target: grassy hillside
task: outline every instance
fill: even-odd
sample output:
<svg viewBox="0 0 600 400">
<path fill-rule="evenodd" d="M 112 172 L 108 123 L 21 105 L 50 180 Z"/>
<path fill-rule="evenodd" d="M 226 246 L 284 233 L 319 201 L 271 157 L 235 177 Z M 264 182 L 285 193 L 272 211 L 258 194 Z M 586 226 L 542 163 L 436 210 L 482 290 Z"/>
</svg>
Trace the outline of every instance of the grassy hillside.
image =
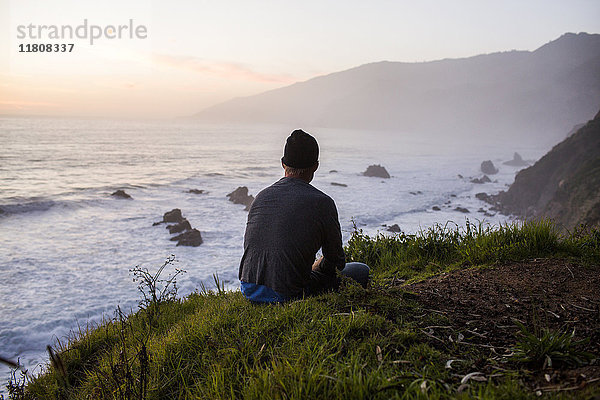
<svg viewBox="0 0 600 400">
<path fill-rule="evenodd" d="M 59 346 L 47 371 L 25 385 L 12 381 L 12 399 L 242 399 L 325 399 L 500 398 L 511 399 L 547 397 L 566 398 L 599 395 L 600 370 L 597 349 L 578 334 L 581 323 L 597 331 L 600 299 L 597 290 L 579 292 L 586 300 L 569 300 L 577 307 L 565 306 L 564 323 L 548 322 L 543 297 L 548 288 L 538 292 L 543 302 L 528 308 L 524 299 L 537 296 L 536 290 L 524 290 L 525 297 L 510 291 L 522 306 L 512 320 L 488 333 L 484 324 L 474 327 L 462 318 L 477 320 L 474 311 L 453 310 L 449 300 L 436 300 L 438 284 L 425 288 L 419 285 L 458 276 L 461 283 L 471 282 L 471 287 L 449 296 L 465 306 L 470 301 L 489 302 L 477 279 L 456 275 L 470 271 L 499 273 L 509 266 L 521 277 L 552 265 L 563 267 L 566 278 L 577 287 L 585 288 L 585 281 L 596 287 L 600 269 L 600 231 L 580 232 L 561 237 L 551 223 L 538 222 L 492 228 L 468 224 L 464 227 L 437 226 L 419 234 L 369 237 L 357 230 L 346 248 L 349 259 L 366 262 L 372 267 L 373 283 L 367 291 L 347 281 L 341 291 L 281 305 L 256 306 L 246 301 L 239 292 L 204 289 L 183 299 L 174 299 L 172 285 L 163 290 L 160 275 L 138 273 L 145 296 L 139 311 L 128 317 L 117 311 L 115 319 L 74 335 L 71 341 Z M 498 311 L 506 314 L 511 308 L 502 304 Z M 508 286 L 498 286 L 504 296 Z M 554 314 L 561 316 L 563 311 L 552 308 Z"/>
</svg>

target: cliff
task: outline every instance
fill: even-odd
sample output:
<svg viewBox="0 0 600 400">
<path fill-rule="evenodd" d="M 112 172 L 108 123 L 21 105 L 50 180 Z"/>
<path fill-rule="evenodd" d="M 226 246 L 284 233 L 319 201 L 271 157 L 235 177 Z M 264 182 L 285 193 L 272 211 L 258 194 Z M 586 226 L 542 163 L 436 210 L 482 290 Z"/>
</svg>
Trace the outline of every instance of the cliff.
<svg viewBox="0 0 600 400">
<path fill-rule="evenodd" d="M 567 229 L 571 229 L 580 224 L 595 226 L 600 225 L 600 111 L 595 117 L 576 132 L 560 143 L 532 166 L 519 172 L 509 190 L 491 197 L 498 207 L 505 212 L 529 218 L 545 217 L 554 219 L 558 224 Z"/>
</svg>

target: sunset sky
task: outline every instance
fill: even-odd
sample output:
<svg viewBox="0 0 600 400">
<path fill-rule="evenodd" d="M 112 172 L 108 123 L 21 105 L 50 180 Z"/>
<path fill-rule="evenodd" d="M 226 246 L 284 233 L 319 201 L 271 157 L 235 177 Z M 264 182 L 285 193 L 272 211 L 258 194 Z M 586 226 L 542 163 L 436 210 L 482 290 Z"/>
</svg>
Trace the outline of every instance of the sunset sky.
<svg viewBox="0 0 600 400">
<path fill-rule="evenodd" d="M 22 114 L 125 117 L 170 117 L 190 115 L 208 106 L 238 96 L 246 96 L 325 74 L 383 60 L 412 62 L 461 57 L 506 50 L 533 50 L 567 32 L 600 33 L 600 0 L 525 0 L 485 1 L 480 0 L 426 1 L 228 1 L 150 1 L 0 0 L 0 114 Z M 18 38 L 18 26 L 81 26 L 85 21 L 101 28 L 132 23 L 147 28 L 147 38 L 99 38 L 91 45 L 88 38 Z M 19 53 L 19 46 L 34 43 L 75 43 L 72 53 Z"/>
</svg>

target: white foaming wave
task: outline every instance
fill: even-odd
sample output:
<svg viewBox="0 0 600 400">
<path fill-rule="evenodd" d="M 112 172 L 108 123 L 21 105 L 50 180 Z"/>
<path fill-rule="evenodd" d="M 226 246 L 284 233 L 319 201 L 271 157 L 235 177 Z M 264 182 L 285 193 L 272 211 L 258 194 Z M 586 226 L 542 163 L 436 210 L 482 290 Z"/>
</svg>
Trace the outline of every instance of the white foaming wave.
<svg viewBox="0 0 600 400">
<path fill-rule="evenodd" d="M 101 205 L 107 201 L 115 200 L 109 195 L 118 189 L 131 191 L 141 189 L 145 189 L 146 185 L 141 185 L 125 183 L 121 185 L 96 187 L 97 188 L 85 188 L 79 187 L 47 197 L 33 196 L 35 197 L 9 197 L 3 200 L 0 204 L 0 216 L 4 216 L 34 212 L 40 212 L 47 211 L 53 208 L 61 208 L 64 210 L 72 210 L 92 206 Z"/>
<path fill-rule="evenodd" d="M 45 211 L 57 205 L 57 202 L 53 200 L 33 200 L 29 201 L 8 204 L 0 204 L 0 216 L 5 215 L 16 214 L 39 211 Z"/>
</svg>

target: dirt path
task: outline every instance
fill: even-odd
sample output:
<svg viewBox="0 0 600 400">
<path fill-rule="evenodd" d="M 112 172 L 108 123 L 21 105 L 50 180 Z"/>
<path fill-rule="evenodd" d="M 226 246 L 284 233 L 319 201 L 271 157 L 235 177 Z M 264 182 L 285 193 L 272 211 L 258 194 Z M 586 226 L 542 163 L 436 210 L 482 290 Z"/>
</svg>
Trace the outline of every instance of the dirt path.
<svg viewBox="0 0 600 400">
<path fill-rule="evenodd" d="M 575 331 L 575 339 L 590 339 L 584 349 L 600 356 L 600 266 L 584 266 L 557 259 L 536 259 L 529 261 L 484 268 L 461 270 L 441 275 L 429 280 L 403 287 L 417 294 L 417 299 L 427 310 L 445 315 L 450 321 L 449 327 L 424 327 L 423 331 L 439 346 L 446 346 L 458 340 L 468 345 L 491 349 L 491 354 L 507 354 L 516 342 L 518 329 L 513 320 L 521 321 L 530 329 L 535 326 L 565 331 Z M 553 382 L 565 385 L 581 385 L 600 378 L 600 365 L 593 365 L 582 368 L 545 371 L 532 376 L 534 386 L 549 385 Z M 551 382 L 547 382 L 547 372 L 552 372 Z M 545 377 L 546 382 L 539 382 L 539 376 Z"/>
</svg>

